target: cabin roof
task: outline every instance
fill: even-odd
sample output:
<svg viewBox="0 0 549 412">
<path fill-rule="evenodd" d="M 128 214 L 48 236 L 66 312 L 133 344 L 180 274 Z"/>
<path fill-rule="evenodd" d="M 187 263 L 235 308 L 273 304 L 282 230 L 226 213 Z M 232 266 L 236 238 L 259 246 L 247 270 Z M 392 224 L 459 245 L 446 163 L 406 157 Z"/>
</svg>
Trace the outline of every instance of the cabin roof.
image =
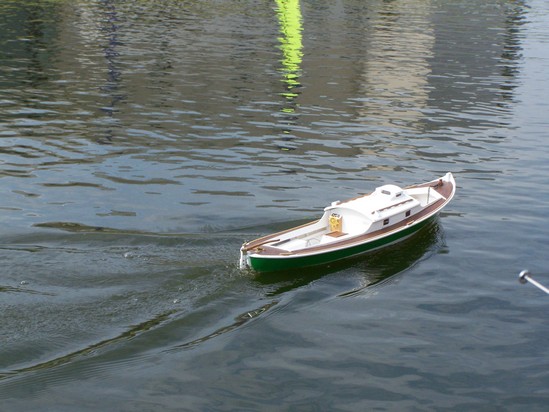
<svg viewBox="0 0 549 412">
<path fill-rule="evenodd" d="M 389 184 L 375 188 L 374 194 L 388 196 L 391 200 L 395 198 L 399 197 L 405 194 L 402 188 L 399 187 L 395 185 Z"/>
<path fill-rule="evenodd" d="M 391 216 L 403 210 L 409 209 L 419 203 L 418 201 L 406 193 L 403 189 L 396 185 L 388 184 L 376 188 L 374 192 L 369 195 L 364 196 L 343 202 L 335 202 L 324 210 L 326 211 L 340 209 L 343 215 L 345 210 L 352 210 L 366 217 L 370 220 L 375 221 Z"/>
</svg>

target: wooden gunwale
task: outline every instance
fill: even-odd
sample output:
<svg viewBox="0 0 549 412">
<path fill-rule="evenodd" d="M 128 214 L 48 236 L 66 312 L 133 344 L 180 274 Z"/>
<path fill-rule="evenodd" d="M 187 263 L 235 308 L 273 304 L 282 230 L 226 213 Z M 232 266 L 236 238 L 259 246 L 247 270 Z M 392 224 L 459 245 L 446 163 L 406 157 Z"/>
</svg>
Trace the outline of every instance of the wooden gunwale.
<svg viewBox="0 0 549 412">
<path fill-rule="evenodd" d="M 265 236 L 246 243 L 242 246 L 241 250 L 245 252 L 256 248 L 262 246 L 266 243 L 277 241 L 277 238 L 282 235 L 299 229 L 314 225 L 314 224 L 318 223 L 320 219 L 315 220 L 302 225 L 290 228 L 289 229 Z"/>
</svg>

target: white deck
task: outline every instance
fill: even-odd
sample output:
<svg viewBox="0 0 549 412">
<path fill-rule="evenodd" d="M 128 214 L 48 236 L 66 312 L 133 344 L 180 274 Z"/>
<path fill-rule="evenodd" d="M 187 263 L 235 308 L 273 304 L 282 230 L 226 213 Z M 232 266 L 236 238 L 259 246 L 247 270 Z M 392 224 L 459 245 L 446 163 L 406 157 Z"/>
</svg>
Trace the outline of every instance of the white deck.
<svg viewBox="0 0 549 412">
<path fill-rule="evenodd" d="M 328 244 L 351 237 L 382 229 L 383 227 L 397 223 L 417 213 L 430 204 L 441 198 L 439 193 L 426 187 L 414 188 L 404 190 L 394 185 L 385 185 L 377 188 L 372 194 L 343 202 L 334 202 L 324 209 L 324 214 L 318 223 L 289 232 L 269 245 L 281 248 L 288 251 L 292 251 L 314 246 Z M 334 213 L 342 217 L 342 227 L 341 232 L 334 233 L 330 231 L 329 218 Z"/>
</svg>

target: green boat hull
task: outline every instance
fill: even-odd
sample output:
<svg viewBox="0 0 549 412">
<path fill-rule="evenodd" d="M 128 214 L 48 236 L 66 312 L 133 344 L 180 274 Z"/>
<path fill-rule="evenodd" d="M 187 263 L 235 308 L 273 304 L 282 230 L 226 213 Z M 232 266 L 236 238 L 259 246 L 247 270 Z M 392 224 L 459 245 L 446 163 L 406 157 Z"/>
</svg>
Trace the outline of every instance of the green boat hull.
<svg viewBox="0 0 549 412">
<path fill-rule="evenodd" d="M 249 256 L 249 262 L 252 268 L 259 272 L 283 271 L 326 264 L 351 257 L 390 245 L 410 236 L 424 227 L 432 223 L 436 219 L 437 215 L 433 215 L 427 219 L 397 232 L 373 241 L 355 245 L 340 249 L 312 255 L 300 256 L 275 257 L 263 256 Z"/>
</svg>

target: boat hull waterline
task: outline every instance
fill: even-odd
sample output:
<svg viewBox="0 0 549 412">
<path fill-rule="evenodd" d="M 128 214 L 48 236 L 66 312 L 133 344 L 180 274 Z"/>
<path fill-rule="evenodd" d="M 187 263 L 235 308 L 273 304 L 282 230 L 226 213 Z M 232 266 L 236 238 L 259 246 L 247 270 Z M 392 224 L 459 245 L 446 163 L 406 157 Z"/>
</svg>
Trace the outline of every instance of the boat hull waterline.
<svg viewBox="0 0 549 412">
<path fill-rule="evenodd" d="M 240 265 L 242 269 L 250 268 L 259 272 L 287 270 L 326 264 L 384 247 L 405 239 L 433 221 L 439 213 L 454 197 L 456 186 L 453 175 L 449 171 L 445 176 L 426 183 L 401 188 L 394 185 L 380 186 L 372 193 L 344 201 L 337 201 L 325 208 L 323 216 L 319 219 L 310 223 L 266 236 L 243 244 L 240 251 Z"/>
</svg>

